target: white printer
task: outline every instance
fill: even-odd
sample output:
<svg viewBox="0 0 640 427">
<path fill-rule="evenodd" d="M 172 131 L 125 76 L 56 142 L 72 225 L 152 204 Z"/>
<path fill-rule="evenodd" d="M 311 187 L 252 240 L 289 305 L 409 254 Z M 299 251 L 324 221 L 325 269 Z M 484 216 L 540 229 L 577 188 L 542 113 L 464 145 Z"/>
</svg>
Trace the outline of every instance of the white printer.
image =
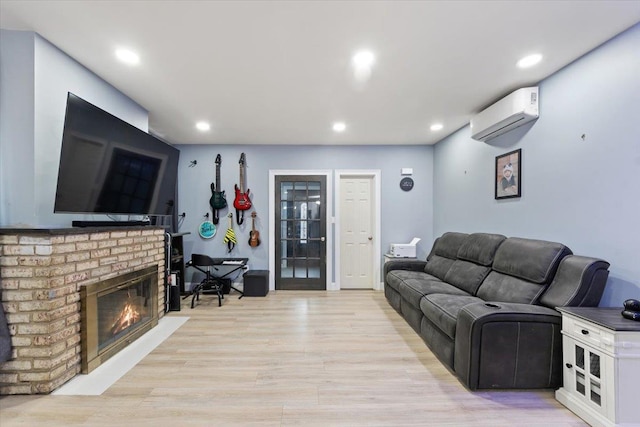
<svg viewBox="0 0 640 427">
<path fill-rule="evenodd" d="M 416 258 L 416 247 L 417 243 L 422 239 L 415 237 L 410 243 L 404 244 L 390 244 L 390 250 L 389 254 L 393 257 L 404 258 Z"/>
</svg>

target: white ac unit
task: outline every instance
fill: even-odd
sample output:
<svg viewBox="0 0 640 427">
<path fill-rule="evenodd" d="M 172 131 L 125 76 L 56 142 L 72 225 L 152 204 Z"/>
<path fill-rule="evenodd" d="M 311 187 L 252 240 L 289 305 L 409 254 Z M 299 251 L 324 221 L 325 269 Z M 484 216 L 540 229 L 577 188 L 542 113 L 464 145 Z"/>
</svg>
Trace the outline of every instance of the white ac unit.
<svg viewBox="0 0 640 427">
<path fill-rule="evenodd" d="M 539 117 L 538 102 L 538 87 L 530 87 L 517 90 L 498 101 L 472 118 L 471 123 L 471 137 L 476 140 L 483 141 L 487 141 L 538 118 Z"/>
</svg>

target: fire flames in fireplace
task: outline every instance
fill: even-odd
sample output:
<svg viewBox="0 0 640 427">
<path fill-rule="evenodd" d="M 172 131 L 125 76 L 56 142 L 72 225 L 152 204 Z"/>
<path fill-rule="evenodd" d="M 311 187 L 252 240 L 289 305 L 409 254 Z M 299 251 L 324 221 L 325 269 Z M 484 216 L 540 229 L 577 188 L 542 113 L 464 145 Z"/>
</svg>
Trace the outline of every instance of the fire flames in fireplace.
<svg viewBox="0 0 640 427">
<path fill-rule="evenodd" d="M 142 316 L 140 312 L 132 302 L 127 302 L 124 306 L 122 310 L 112 325 L 111 330 L 111 334 L 115 335 L 133 325 L 141 320 Z"/>
<path fill-rule="evenodd" d="M 82 324 L 81 328 L 82 340 L 82 372 L 86 374 L 158 324 L 158 270 L 156 265 L 144 269 L 124 274 L 96 283 L 87 285 L 81 288 Z"/>
</svg>

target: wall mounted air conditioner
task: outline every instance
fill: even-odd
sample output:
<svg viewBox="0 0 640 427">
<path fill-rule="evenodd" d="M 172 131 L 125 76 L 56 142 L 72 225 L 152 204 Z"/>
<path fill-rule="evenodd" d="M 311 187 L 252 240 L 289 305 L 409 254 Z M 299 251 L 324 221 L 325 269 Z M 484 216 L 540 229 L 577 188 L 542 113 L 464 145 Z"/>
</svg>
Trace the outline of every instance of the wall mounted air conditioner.
<svg viewBox="0 0 640 427">
<path fill-rule="evenodd" d="M 538 105 L 538 87 L 529 87 L 520 89 L 508 95 L 476 115 L 471 119 L 471 137 L 476 140 L 483 141 L 487 141 L 525 124 L 538 118 L 539 114 Z"/>
</svg>

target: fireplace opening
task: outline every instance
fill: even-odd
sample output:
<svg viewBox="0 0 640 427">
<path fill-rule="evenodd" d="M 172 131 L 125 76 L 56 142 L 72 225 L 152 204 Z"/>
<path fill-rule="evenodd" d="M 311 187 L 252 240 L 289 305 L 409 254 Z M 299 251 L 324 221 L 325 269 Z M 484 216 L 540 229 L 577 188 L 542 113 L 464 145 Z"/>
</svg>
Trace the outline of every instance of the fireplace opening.
<svg viewBox="0 0 640 427">
<path fill-rule="evenodd" d="M 87 374 L 152 328 L 158 324 L 158 274 L 157 265 L 148 268 L 123 275 L 81 288 L 82 316 L 82 372 Z"/>
</svg>

